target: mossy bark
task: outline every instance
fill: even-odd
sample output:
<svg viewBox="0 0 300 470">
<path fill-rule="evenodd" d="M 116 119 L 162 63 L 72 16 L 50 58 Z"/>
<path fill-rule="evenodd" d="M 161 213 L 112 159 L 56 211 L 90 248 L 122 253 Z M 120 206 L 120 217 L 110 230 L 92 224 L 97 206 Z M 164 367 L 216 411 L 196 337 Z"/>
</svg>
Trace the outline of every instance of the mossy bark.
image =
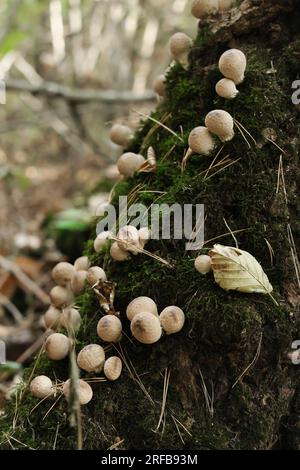
<svg viewBox="0 0 300 470">
<path fill-rule="evenodd" d="M 300 296 L 288 232 L 291 227 L 296 248 L 300 240 L 300 205 L 299 198 L 300 176 L 299 153 L 300 131 L 298 110 L 291 100 L 291 85 L 300 75 L 300 0 L 246 0 L 236 9 L 218 18 L 200 22 L 198 35 L 191 53 L 189 71 L 176 64 L 168 74 L 168 98 L 152 116 L 183 136 L 183 142 L 148 119 L 136 134 L 131 150 L 141 152 L 152 144 L 158 156 L 158 168 L 155 174 L 140 174 L 119 184 L 115 192 L 115 203 L 119 195 L 127 195 L 136 188 L 134 200 L 150 206 L 157 198 L 157 191 L 164 192 L 159 202 L 204 203 L 206 208 L 205 239 L 210 240 L 227 232 L 224 217 L 231 230 L 247 229 L 237 234 L 239 246 L 253 254 L 262 264 L 273 286 L 278 306 L 267 296 L 225 292 L 214 283 L 212 276 L 201 276 L 193 267 L 194 253 L 186 253 L 183 241 L 151 241 L 146 248 L 172 263 L 172 268 L 141 254 L 126 263 L 114 263 L 107 254 L 95 255 L 89 241 L 87 251 L 93 262 L 105 267 L 109 278 L 117 283 L 116 304 L 127 332 L 130 328 L 124 314 L 126 306 L 135 296 L 148 295 L 157 301 L 160 309 L 175 303 L 185 311 L 187 319 L 183 332 L 165 338 L 153 346 L 133 344 L 124 337 L 121 347 L 139 375 L 151 401 L 126 371 L 116 383 L 102 383 L 94 386 L 94 400 L 82 412 L 84 449 L 106 449 L 120 437 L 119 449 L 300 449 L 299 367 L 291 364 L 286 357 L 293 341 L 300 338 Z M 2 447 L 8 447 L 7 436 L 11 435 L 27 446 L 35 448 L 60 448 L 76 448 L 76 429 L 70 428 L 66 403 L 62 400 L 46 415 L 51 405 L 46 401 L 33 410 L 37 402 L 26 391 L 15 412 L 13 403 L 1 419 Z M 217 108 L 226 109 L 255 138 L 257 145 L 247 136 L 251 148 L 237 130 L 234 140 L 223 147 L 219 142 L 220 159 L 228 155 L 237 162 L 217 173 L 213 171 L 204 177 L 213 157 L 193 156 L 182 173 L 181 163 L 190 129 L 203 124 L 206 113 Z M 239 87 L 240 94 L 233 102 L 217 97 L 214 86 L 221 76 L 217 66 L 218 58 L 229 46 L 244 50 L 248 60 L 246 79 Z M 78 300 L 84 320 L 77 346 L 97 341 L 96 326 L 100 312 L 99 302 L 88 288 Z M 53 364 L 43 359 L 37 362 L 35 373 L 45 373 L 63 381 L 68 375 L 68 363 Z M 164 424 L 157 430 L 163 390 L 163 377 L 166 367 L 171 373 Z M 262 131 L 267 128 L 273 129 L 273 141 L 262 139 Z M 213 405 L 205 400 L 204 383 L 209 395 L 214 395 Z M 231 235 L 218 240 L 224 244 L 233 244 Z M 281 157 L 284 181 L 278 172 Z M 13 441 L 14 447 L 23 446 Z"/>
</svg>

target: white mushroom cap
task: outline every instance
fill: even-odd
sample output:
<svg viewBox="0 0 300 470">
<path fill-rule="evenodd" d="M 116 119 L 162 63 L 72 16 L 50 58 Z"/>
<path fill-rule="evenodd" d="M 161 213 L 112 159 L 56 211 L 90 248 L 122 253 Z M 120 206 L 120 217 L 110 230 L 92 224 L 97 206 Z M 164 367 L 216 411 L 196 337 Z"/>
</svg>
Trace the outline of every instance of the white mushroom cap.
<svg viewBox="0 0 300 470">
<path fill-rule="evenodd" d="M 240 84 L 244 80 L 244 76 L 247 64 L 247 60 L 245 54 L 241 51 L 237 49 L 229 49 L 220 56 L 219 63 L 219 68 L 222 74 L 227 78 L 233 80 L 236 85 Z"/>
<path fill-rule="evenodd" d="M 84 289 L 87 276 L 87 271 L 83 270 L 78 270 L 80 271 L 75 271 L 75 272 L 71 281 L 71 288 L 74 295 L 79 295 L 83 290 Z"/>
<path fill-rule="evenodd" d="M 87 272 L 87 282 L 92 286 L 98 283 L 99 280 L 106 281 L 107 279 L 105 271 L 100 267 L 96 266 L 92 266 L 94 267 L 89 268 Z"/>
<path fill-rule="evenodd" d="M 44 375 L 41 375 L 36 377 L 31 381 L 30 385 L 30 389 L 31 393 L 34 397 L 41 398 L 45 398 L 50 396 L 53 395 L 54 391 L 52 382 L 50 378 Z"/>
<path fill-rule="evenodd" d="M 88 372 L 93 372 L 97 373 L 101 371 L 103 367 L 105 360 L 105 351 L 100 345 L 96 344 L 91 344 L 84 347 L 79 353 L 77 357 L 77 363 L 80 368 Z"/>
<path fill-rule="evenodd" d="M 122 250 L 119 246 L 117 242 L 114 242 L 111 246 L 110 250 L 110 254 L 112 258 L 116 261 L 125 261 L 129 259 L 130 257 L 129 253 L 126 251 Z"/>
<path fill-rule="evenodd" d="M 217 13 L 218 12 L 219 6 L 219 1 L 217 0 L 193 0 L 191 11 L 192 15 L 196 17 L 197 18 L 202 18 L 208 15 Z"/>
<path fill-rule="evenodd" d="M 78 398 L 80 405 L 84 405 L 90 402 L 93 396 L 93 392 L 91 386 L 86 382 L 81 379 L 77 379 L 79 380 L 74 384 L 77 390 Z M 70 395 L 71 385 L 71 379 L 69 379 L 64 383 L 63 388 L 63 392 L 66 398 L 68 399 Z"/>
<path fill-rule="evenodd" d="M 51 305 L 46 312 L 43 317 L 45 326 L 50 329 L 55 330 L 60 326 L 61 311 L 55 307 Z"/>
<path fill-rule="evenodd" d="M 60 322 L 61 326 L 65 328 L 65 329 L 76 330 L 80 327 L 81 321 L 81 317 L 79 311 L 74 308 L 68 308 L 62 311 Z"/>
<path fill-rule="evenodd" d="M 193 44 L 192 40 L 189 36 L 182 32 L 178 32 L 171 36 L 169 43 L 169 49 L 172 57 L 180 62 L 184 66 L 188 64 L 188 55 L 190 51 Z"/>
<path fill-rule="evenodd" d="M 157 76 L 154 81 L 153 84 L 153 90 L 161 97 L 165 97 L 166 95 L 166 78 L 164 74 L 160 74 L 162 75 Z"/>
<path fill-rule="evenodd" d="M 215 146 L 214 140 L 207 128 L 203 126 L 200 126 L 195 128 L 190 132 L 188 141 L 190 149 L 195 153 L 206 156 L 210 155 L 213 150 Z"/>
<path fill-rule="evenodd" d="M 206 274 L 212 270 L 212 264 L 211 257 L 207 255 L 201 255 L 197 257 L 194 264 L 195 268 L 198 272 L 202 274 Z"/>
<path fill-rule="evenodd" d="M 90 266 L 90 262 L 87 256 L 82 256 L 78 258 L 77 258 L 74 263 L 74 267 L 76 271 L 82 271 L 82 270 L 86 271 L 88 270 Z"/>
<path fill-rule="evenodd" d="M 219 2 L 219 11 L 226 11 L 232 8 L 235 2 L 235 0 L 218 0 Z"/>
<path fill-rule="evenodd" d="M 117 163 L 118 169 L 121 175 L 123 175 L 126 177 L 131 177 L 135 174 L 134 173 L 138 171 L 145 161 L 145 158 L 141 155 L 130 152 L 127 152 L 120 156 Z"/>
<path fill-rule="evenodd" d="M 52 333 L 47 339 L 45 343 L 45 352 L 48 358 L 52 360 L 59 360 L 63 359 L 68 355 L 71 345 L 70 341 L 68 337 L 60 333 Z"/>
<path fill-rule="evenodd" d="M 139 241 L 139 231 L 134 226 L 130 225 L 127 225 L 122 227 L 119 231 L 117 235 L 118 241 L 117 240 L 118 245 L 121 249 L 125 251 L 129 251 L 135 254 L 139 251 L 135 248 L 140 246 Z"/>
<path fill-rule="evenodd" d="M 151 313 L 147 312 L 142 312 L 135 315 L 131 323 L 131 331 L 134 337 L 140 342 L 144 344 L 152 344 L 156 342 L 160 339 L 162 332 L 161 326 L 159 320 L 156 316 Z"/>
<path fill-rule="evenodd" d="M 111 129 L 110 132 L 110 138 L 112 142 L 116 144 L 121 146 L 126 147 L 129 145 L 131 140 L 133 136 L 133 131 L 127 126 L 119 124 L 114 124 Z"/>
<path fill-rule="evenodd" d="M 99 233 L 95 239 L 94 242 L 94 249 L 98 254 L 106 244 L 112 234 L 112 232 L 110 231 L 104 231 L 100 233 Z"/>
<path fill-rule="evenodd" d="M 215 134 L 219 137 L 222 142 L 226 142 L 231 140 L 234 136 L 234 132 L 233 128 L 234 126 L 234 122 L 232 116 L 227 112 L 223 110 L 214 110 L 207 114 L 205 120 L 205 124 L 208 129 L 211 133 Z"/>
<path fill-rule="evenodd" d="M 237 96 L 239 92 L 236 87 L 234 81 L 226 78 L 222 78 L 216 85 L 216 91 L 219 96 L 224 98 L 227 99 L 233 99 Z"/>
<path fill-rule="evenodd" d="M 121 322 L 117 316 L 113 315 L 104 315 L 99 321 L 97 325 L 97 334 L 103 341 L 108 342 L 117 342 L 120 340 L 122 331 L 122 326 Z"/>
<path fill-rule="evenodd" d="M 167 334 L 173 334 L 179 332 L 183 328 L 185 321 L 185 315 L 183 311 L 179 307 L 175 306 L 168 306 L 163 310 L 159 316 L 160 322 L 163 329 Z"/>
<path fill-rule="evenodd" d="M 122 370 L 122 362 L 120 358 L 116 356 L 112 356 L 105 361 L 104 368 L 104 373 L 107 379 L 111 381 L 115 381 L 116 380 L 120 377 Z"/>
<path fill-rule="evenodd" d="M 55 282 L 60 286 L 65 287 L 71 280 L 74 273 L 74 267 L 72 264 L 65 262 L 60 262 L 53 268 L 52 273 L 52 277 Z"/>
<path fill-rule="evenodd" d="M 133 321 L 132 320 L 136 314 L 143 312 L 147 312 L 152 314 L 157 317 L 158 317 L 158 311 L 156 303 L 150 298 L 145 296 L 141 296 L 132 300 L 127 307 L 126 312 L 127 317 L 129 321 Z"/>
<path fill-rule="evenodd" d="M 63 307 L 71 304 L 74 298 L 73 294 L 69 288 L 67 288 L 59 286 L 56 286 L 51 289 L 49 296 L 50 294 L 51 303 L 57 308 L 63 308 Z"/>
<path fill-rule="evenodd" d="M 142 247 L 144 247 L 149 240 L 150 240 L 151 236 L 151 230 L 147 227 L 143 227 L 138 230 L 139 238 L 139 242 Z"/>
</svg>

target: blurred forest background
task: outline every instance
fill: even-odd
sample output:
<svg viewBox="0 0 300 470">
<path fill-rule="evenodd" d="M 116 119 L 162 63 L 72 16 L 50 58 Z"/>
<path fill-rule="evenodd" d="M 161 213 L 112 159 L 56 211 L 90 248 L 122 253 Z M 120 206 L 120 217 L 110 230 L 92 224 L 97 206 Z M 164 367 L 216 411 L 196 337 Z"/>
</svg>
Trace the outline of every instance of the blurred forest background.
<svg viewBox="0 0 300 470">
<path fill-rule="evenodd" d="M 170 36 L 179 30 L 194 35 L 196 20 L 189 13 L 190 2 L 186 0 L 0 0 L 0 81 L 6 85 L 6 103 L 0 105 L 0 338 L 7 344 L 7 363 L 0 366 L 0 401 L 8 397 L 11 384 L 18 379 L 22 368 L 41 344 L 43 329 L 40 319 L 47 307 L 53 265 L 61 259 L 73 259 L 79 255 L 84 241 L 89 235 L 91 221 L 99 204 L 107 199 L 110 190 L 118 177 L 115 164 L 121 150 L 109 141 L 108 135 L 112 122 L 123 122 L 136 129 L 143 113 L 148 114 L 156 105 L 156 97 L 151 87 L 156 76 L 164 72 L 170 61 L 167 45 Z"/>
</svg>

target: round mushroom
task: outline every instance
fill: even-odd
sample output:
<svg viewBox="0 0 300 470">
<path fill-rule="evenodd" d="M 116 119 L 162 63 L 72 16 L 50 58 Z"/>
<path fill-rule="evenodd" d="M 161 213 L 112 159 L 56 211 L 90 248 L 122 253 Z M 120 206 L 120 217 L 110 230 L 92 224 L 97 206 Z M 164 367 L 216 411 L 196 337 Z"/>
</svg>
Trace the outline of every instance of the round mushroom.
<svg viewBox="0 0 300 470">
<path fill-rule="evenodd" d="M 73 300 L 73 294 L 69 288 L 67 288 L 59 286 L 56 286 L 51 289 L 49 296 L 50 294 L 51 303 L 57 308 L 62 308 L 66 306 L 71 304 Z"/>
<path fill-rule="evenodd" d="M 99 233 L 94 241 L 94 249 L 96 253 L 100 253 L 105 245 L 106 245 L 109 239 L 112 234 L 110 231 L 104 231 L 100 233 Z"/>
<path fill-rule="evenodd" d="M 107 379 L 111 381 L 115 381 L 116 380 L 120 377 L 122 370 L 122 362 L 120 358 L 116 356 L 112 356 L 105 361 L 104 366 L 104 373 Z"/>
<path fill-rule="evenodd" d="M 63 328 L 72 330 L 76 330 L 80 327 L 81 321 L 81 317 L 79 311 L 74 308 L 68 308 L 64 310 L 63 311 L 61 315 L 60 323 Z"/>
<path fill-rule="evenodd" d="M 72 264 L 65 262 L 60 262 L 53 268 L 52 273 L 52 277 L 56 284 L 63 287 L 66 287 L 71 280 L 74 273 L 74 267 Z"/>
<path fill-rule="evenodd" d="M 130 152 L 127 152 L 120 156 L 117 163 L 118 169 L 121 175 L 125 176 L 126 177 L 132 177 L 140 168 L 145 162 L 145 158 L 141 155 Z"/>
<path fill-rule="evenodd" d="M 207 128 L 203 126 L 198 126 L 190 132 L 188 141 L 190 149 L 194 153 L 207 156 L 211 154 L 215 146 L 214 140 L 212 136 Z"/>
<path fill-rule="evenodd" d="M 167 306 L 161 313 L 159 317 L 161 325 L 163 329 L 167 335 L 176 333 L 180 331 L 183 327 L 185 322 L 185 315 L 183 311 L 179 307 L 175 306 Z"/>
<path fill-rule="evenodd" d="M 219 137 L 222 142 L 226 142 L 232 140 L 234 136 L 234 122 L 232 116 L 227 112 L 223 110 L 214 110 L 207 114 L 205 120 L 205 124 L 208 129 L 211 133 L 215 134 Z"/>
<path fill-rule="evenodd" d="M 227 78 L 233 80 L 236 85 L 237 85 L 243 82 L 246 68 L 247 64 L 247 60 L 245 54 L 241 50 L 235 49 L 229 49 L 220 56 L 219 63 L 219 68 L 222 74 Z"/>
<path fill-rule="evenodd" d="M 208 273 L 212 270 L 212 264 L 211 257 L 207 255 L 201 255 L 197 257 L 194 264 L 195 265 L 195 269 L 200 273 L 204 275 Z"/>
<path fill-rule="evenodd" d="M 162 75 L 157 76 L 154 81 L 153 84 L 153 89 L 157 94 L 158 96 L 162 98 L 166 96 L 166 78 L 164 74 L 160 74 Z"/>
<path fill-rule="evenodd" d="M 119 247 L 124 251 L 128 251 L 134 254 L 136 254 L 139 252 L 138 248 L 140 247 L 139 240 L 139 231 L 134 226 L 130 225 L 127 225 L 122 227 L 119 231 L 117 235 L 118 240 L 117 242 Z"/>
<path fill-rule="evenodd" d="M 52 360 L 61 360 L 65 358 L 68 354 L 70 349 L 71 343 L 68 337 L 63 334 L 59 333 L 53 333 L 46 339 L 45 344 L 45 352 L 48 358 Z"/>
<path fill-rule="evenodd" d="M 188 56 L 193 44 L 192 40 L 189 36 L 182 32 L 178 32 L 171 36 L 169 43 L 169 49 L 172 57 L 180 62 L 183 67 L 186 67 L 188 64 Z"/>
<path fill-rule="evenodd" d="M 80 405 L 84 405 L 90 402 L 93 396 L 93 391 L 91 387 L 88 383 L 81 379 L 79 379 L 74 383 L 74 387 L 76 387 L 77 394 Z M 64 381 L 63 389 L 63 393 L 67 400 L 70 396 L 71 386 L 71 379 L 68 379 L 65 383 Z"/>
<path fill-rule="evenodd" d="M 32 380 L 30 384 L 30 388 L 31 394 L 35 397 L 43 399 L 43 398 L 50 397 L 54 392 L 53 386 L 52 382 L 50 378 L 44 375 L 41 375 L 36 377 Z"/>
<path fill-rule="evenodd" d="M 108 342 L 113 342 L 113 343 L 117 342 L 121 339 L 122 327 L 121 321 L 114 315 L 104 315 L 99 321 L 97 325 L 97 334 L 103 341 Z"/>
<path fill-rule="evenodd" d="M 226 78 L 222 78 L 216 85 L 216 91 L 219 96 L 229 100 L 236 98 L 239 92 L 236 87 L 234 81 Z"/>
<path fill-rule="evenodd" d="M 209 15 L 217 13 L 219 9 L 219 0 L 193 0 L 191 11 L 192 15 L 199 19 Z"/>
<path fill-rule="evenodd" d="M 135 315 L 131 323 L 131 331 L 134 337 L 140 342 L 144 344 L 152 344 L 156 342 L 160 339 L 162 332 L 161 326 L 159 320 L 156 316 L 151 313 L 147 312 L 140 312 Z"/>
<path fill-rule="evenodd" d="M 79 353 L 77 357 L 77 363 L 80 368 L 88 372 L 93 372 L 97 373 L 101 371 L 103 367 L 105 360 L 105 351 L 100 345 L 96 344 L 91 344 L 84 347 Z"/>
<path fill-rule="evenodd" d="M 71 289 L 75 296 L 76 295 L 77 296 L 78 295 L 83 291 L 85 286 L 87 275 L 87 271 L 83 270 L 78 270 L 80 271 L 75 271 L 75 272 L 71 281 Z"/>
<path fill-rule="evenodd" d="M 51 305 L 46 312 L 43 317 L 44 323 L 47 329 L 48 328 L 54 330 L 58 329 L 60 325 L 61 311 L 52 305 Z"/>
<path fill-rule="evenodd" d="M 127 126 L 119 124 L 114 124 L 111 129 L 110 132 L 110 138 L 112 142 L 123 147 L 127 147 L 130 143 L 131 139 L 132 141 L 133 134 L 132 130 Z"/>
<path fill-rule="evenodd" d="M 100 280 L 105 281 L 107 280 L 106 274 L 104 270 L 100 267 L 96 266 L 92 266 L 94 267 L 89 268 L 87 272 L 87 276 L 86 278 L 88 283 L 92 286 L 96 285 Z"/>
<path fill-rule="evenodd" d="M 82 256 L 78 258 L 77 258 L 74 263 L 74 267 L 76 271 L 86 271 L 88 270 L 90 266 L 90 262 L 87 256 Z"/>
<path fill-rule="evenodd" d="M 126 312 L 127 317 L 129 321 L 132 321 L 135 315 L 142 312 L 148 312 L 157 317 L 158 317 L 158 311 L 156 303 L 150 298 L 146 296 L 141 296 L 132 300 L 127 307 Z"/>
<path fill-rule="evenodd" d="M 111 246 L 110 250 L 110 254 L 112 258 L 116 261 L 120 261 L 120 262 L 128 260 L 130 257 L 129 253 L 126 251 L 122 250 L 119 246 L 117 242 L 114 242 Z"/>
</svg>

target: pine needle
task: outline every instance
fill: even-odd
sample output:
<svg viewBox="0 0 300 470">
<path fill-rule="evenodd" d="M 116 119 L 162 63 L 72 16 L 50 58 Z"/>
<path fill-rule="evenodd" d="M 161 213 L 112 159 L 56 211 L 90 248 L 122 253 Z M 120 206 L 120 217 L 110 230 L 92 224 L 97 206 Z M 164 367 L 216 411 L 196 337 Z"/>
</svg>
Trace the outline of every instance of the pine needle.
<svg viewBox="0 0 300 470">
<path fill-rule="evenodd" d="M 261 333 L 257 349 L 256 353 L 252 361 L 251 362 L 241 374 L 238 378 L 234 383 L 232 387 L 232 389 L 241 381 L 244 376 L 249 370 L 257 361 L 259 357 L 261 349 L 263 334 L 264 333 Z"/>
<path fill-rule="evenodd" d="M 169 386 L 170 374 L 171 372 L 166 367 L 164 376 L 163 393 L 161 408 L 161 411 L 157 427 L 156 427 L 155 431 L 158 431 L 162 422 L 165 413 L 167 398 L 168 390 Z"/>
<path fill-rule="evenodd" d="M 154 122 L 158 125 L 162 127 L 177 138 L 179 140 L 182 142 L 184 142 L 183 138 L 181 137 L 174 131 L 165 125 L 161 122 L 157 120 L 151 116 L 145 114 L 139 111 L 135 110 L 135 112 L 141 116 L 142 116 Z"/>
</svg>

